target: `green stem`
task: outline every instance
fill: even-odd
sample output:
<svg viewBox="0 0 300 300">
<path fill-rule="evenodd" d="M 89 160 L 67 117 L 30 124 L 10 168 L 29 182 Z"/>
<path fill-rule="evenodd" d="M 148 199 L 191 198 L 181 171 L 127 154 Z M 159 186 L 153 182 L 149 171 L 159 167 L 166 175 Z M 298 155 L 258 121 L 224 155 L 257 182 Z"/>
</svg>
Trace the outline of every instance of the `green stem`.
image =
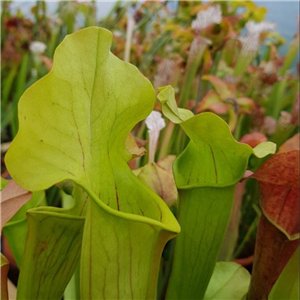
<svg viewBox="0 0 300 300">
<path fill-rule="evenodd" d="M 216 75 L 216 74 L 218 70 L 219 64 L 221 60 L 222 56 L 222 50 L 217 52 L 216 52 L 213 65 L 210 71 L 211 76 L 212 75 Z"/>
<path fill-rule="evenodd" d="M 198 56 L 194 59 L 189 61 L 187 64 L 186 72 L 182 86 L 182 89 L 180 93 L 179 100 L 179 106 L 183 108 L 185 108 L 189 99 L 193 82 L 196 76 L 202 57 L 204 51 L 201 51 Z"/>
<path fill-rule="evenodd" d="M 35 21 L 33 29 L 33 36 L 36 38 L 38 36 L 39 28 L 39 13 L 40 5 L 40 1 L 36 1 L 35 14 Z"/>
<path fill-rule="evenodd" d="M 173 134 L 175 124 L 171 122 L 168 122 L 165 132 L 162 139 L 162 143 L 160 149 L 159 156 L 158 154 L 158 159 L 160 159 L 168 155 L 170 150 L 170 148 L 169 150 L 171 143 L 170 143 L 172 136 L 172 132 Z"/>
<path fill-rule="evenodd" d="M 204 94 L 204 90 L 205 88 L 204 86 L 207 81 L 203 81 L 202 78 L 204 70 L 204 66 L 202 66 L 201 69 L 199 79 L 197 93 L 197 95 L 194 108 L 194 112 L 195 114 L 197 113 L 197 109 L 198 105 L 202 99 Z"/>
<path fill-rule="evenodd" d="M 143 18 L 135 25 L 134 30 L 135 31 L 137 30 L 144 25 L 159 12 L 162 8 L 166 6 L 168 1 L 165 1 L 165 2 L 161 4 L 163 5 L 155 9 L 153 13 L 149 14 L 145 14 Z"/>
<path fill-rule="evenodd" d="M 136 135 L 137 138 L 142 139 L 145 137 L 145 132 L 146 126 L 145 121 L 143 121 L 140 123 L 140 127 L 137 132 Z"/>
<path fill-rule="evenodd" d="M 276 83 L 273 88 L 272 92 L 270 96 L 268 104 L 267 115 L 271 116 L 276 119 L 277 119 L 280 113 L 283 100 L 285 99 L 284 94 L 286 89 L 287 81 L 288 80 L 284 79 L 281 81 Z"/>
<path fill-rule="evenodd" d="M 245 117 L 245 115 L 240 115 L 238 119 L 238 120 L 234 133 L 234 137 L 238 142 L 240 138 L 241 138 L 243 126 L 244 121 Z"/>
<path fill-rule="evenodd" d="M 238 258 L 241 253 L 243 250 L 245 246 L 249 239 L 256 229 L 257 228 L 260 216 L 258 214 L 253 221 L 243 240 L 240 244 L 236 251 L 235 252 L 233 256 L 235 257 L 233 258 Z"/>
<path fill-rule="evenodd" d="M 278 128 L 275 133 L 271 138 L 270 141 L 276 143 L 277 147 L 280 147 L 284 142 L 290 138 L 295 130 L 296 130 L 297 126 L 293 124 L 288 124 L 287 126 L 282 128 Z"/>
</svg>

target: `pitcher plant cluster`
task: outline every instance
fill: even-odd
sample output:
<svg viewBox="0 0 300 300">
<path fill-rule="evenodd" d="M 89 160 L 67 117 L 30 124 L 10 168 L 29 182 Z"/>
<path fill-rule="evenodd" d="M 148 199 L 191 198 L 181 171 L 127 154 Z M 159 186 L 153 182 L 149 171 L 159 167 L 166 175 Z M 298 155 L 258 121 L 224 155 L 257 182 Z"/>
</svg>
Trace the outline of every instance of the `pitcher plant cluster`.
<svg viewBox="0 0 300 300">
<path fill-rule="evenodd" d="M 298 50 L 299 32 L 295 36 L 284 58 L 277 53 L 283 38 L 273 32 L 275 25 L 264 21 L 265 10 L 250 2 L 178 2 L 178 7 L 172 13 L 165 2 L 154 1 L 137 4 L 118 2 L 107 17 L 99 23 L 88 13 L 94 4 L 60 4 L 59 8 L 69 15 L 68 22 L 52 26 L 62 29 L 67 25 L 70 32 L 57 47 L 34 39 L 30 34 L 33 26 L 37 37 L 40 29 L 46 37 L 50 19 L 40 13 L 42 1 L 35 8 L 36 24 L 27 23 L 23 16 L 11 17 L 7 6 L 3 16 L 7 37 L 2 55 L 15 54 L 14 59 L 4 61 L 4 108 L 11 111 L 2 121 L 5 142 L 12 140 L 3 151 L 6 169 L 2 178 L 2 208 L 1 229 L 20 272 L 17 287 L 17 299 L 136 299 L 206 299 L 258 300 L 299 299 L 299 116 L 299 91 L 298 74 L 289 71 Z M 9 299 L 7 287 L 8 261 L 1 253 L 1 298 Z M 78 8 L 85 13 L 86 27 L 71 34 L 76 24 L 69 16 L 75 16 Z M 28 49 L 16 46 L 23 44 L 13 26 L 19 26 L 27 33 Z M 252 264 L 251 276 L 243 257 Z M 60 41 L 61 31 L 52 31 L 57 35 L 55 41 Z M 247 34 L 240 35 L 244 27 Z"/>
</svg>

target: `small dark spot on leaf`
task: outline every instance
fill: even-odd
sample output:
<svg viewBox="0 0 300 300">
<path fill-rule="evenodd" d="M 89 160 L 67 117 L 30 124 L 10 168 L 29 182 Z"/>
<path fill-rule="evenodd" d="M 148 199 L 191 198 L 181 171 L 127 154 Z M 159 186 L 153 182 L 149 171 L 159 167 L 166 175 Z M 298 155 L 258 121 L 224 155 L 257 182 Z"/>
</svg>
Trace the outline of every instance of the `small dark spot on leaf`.
<svg viewBox="0 0 300 300">
<path fill-rule="evenodd" d="M 45 141 L 41 140 L 39 141 L 43 142 Z"/>
</svg>

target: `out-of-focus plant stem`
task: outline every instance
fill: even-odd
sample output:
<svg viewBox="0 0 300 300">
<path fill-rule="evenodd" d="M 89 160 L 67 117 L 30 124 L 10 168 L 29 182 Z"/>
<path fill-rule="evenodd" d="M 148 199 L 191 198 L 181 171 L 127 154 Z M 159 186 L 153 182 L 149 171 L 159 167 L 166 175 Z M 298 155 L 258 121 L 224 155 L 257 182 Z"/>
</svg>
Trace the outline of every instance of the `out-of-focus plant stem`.
<svg viewBox="0 0 300 300">
<path fill-rule="evenodd" d="M 202 66 L 201 69 L 199 79 L 197 93 L 194 109 L 194 113 L 196 114 L 197 113 L 197 109 L 198 105 L 202 99 L 205 93 L 206 88 L 205 86 L 208 81 L 203 81 L 202 79 L 204 68 L 204 66 Z"/>
<path fill-rule="evenodd" d="M 149 62 L 153 62 L 152 61 L 157 52 L 166 44 L 171 40 L 171 33 L 169 32 L 164 32 L 161 36 L 154 41 L 150 49 L 149 50 L 144 56 L 140 66 L 139 65 L 139 69 L 143 71 L 147 69 L 148 67 Z"/>
<path fill-rule="evenodd" d="M 269 115 L 274 118 L 277 119 L 280 113 L 283 100 L 284 100 L 284 95 L 286 88 L 287 83 L 287 79 L 282 79 L 281 81 L 277 82 L 274 86 L 268 102 L 267 115 Z"/>
<path fill-rule="evenodd" d="M 216 75 L 219 67 L 219 64 L 223 55 L 223 51 L 221 50 L 217 52 L 216 51 L 213 64 L 211 69 L 210 72 L 211 75 Z"/>
<path fill-rule="evenodd" d="M 179 98 L 178 102 L 180 107 L 185 108 L 189 99 L 190 94 L 192 85 L 195 78 L 202 59 L 204 51 L 205 51 L 206 47 L 202 49 L 198 49 L 200 50 L 197 54 L 193 59 L 189 59 L 187 64 L 186 71 L 182 85 L 182 89 L 181 89 Z"/>
<path fill-rule="evenodd" d="M 7 77 L 2 79 L 3 80 L 1 94 L 1 108 L 4 109 L 4 108 L 7 104 L 8 100 L 12 87 L 14 81 L 17 73 L 18 68 L 18 64 L 14 64 L 10 71 L 9 72 Z"/>
<path fill-rule="evenodd" d="M 38 36 L 39 28 L 39 13 L 40 5 L 41 1 L 36 1 L 35 12 L 35 20 L 33 30 L 33 36 L 36 37 Z"/>
<path fill-rule="evenodd" d="M 17 108 L 19 99 L 24 91 L 25 91 L 26 85 L 26 79 L 28 71 L 29 54 L 27 52 L 23 57 L 19 71 L 16 86 L 15 92 L 12 104 L 12 107 L 13 117 L 11 121 L 11 128 L 12 134 L 14 137 L 17 133 L 18 129 L 18 119 Z"/>
<path fill-rule="evenodd" d="M 152 14 L 145 14 L 141 20 L 136 24 L 135 23 L 134 30 L 134 31 L 138 30 L 155 16 L 162 8 L 166 6 L 169 1 L 165 1 L 160 7 L 156 8 Z"/>
<path fill-rule="evenodd" d="M 127 20 L 126 38 L 125 50 L 124 55 L 124 60 L 125 62 L 129 62 L 130 60 L 130 56 L 131 46 L 132 38 L 135 22 L 133 17 L 131 16 L 129 16 Z"/>
<path fill-rule="evenodd" d="M 236 77 L 242 75 L 246 69 L 250 64 L 253 60 L 255 56 L 255 53 L 248 53 L 246 56 L 246 54 L 241 52 L 238 57 L 238 59 L 234 69 L 234 74 L 232 74 Z"/>
<path fill-rule="evenodd" d="M 207 43 L 205 46 L 206 41 L 202 40 L 204 41 L 200 41 L 201 44 L 197 46 L 197 50 L 192 52 L 190 51 L 188 60 L 186 68 L 186 72 L 183 81 L 178 102 L 179 106 L 183 108 L 186 108 L 188 101 L 190 97 L 193 82 L 197 75 L 198 70 L 202 60 L 204 52 L 207 47 Z M 173 132 L 174 139 L 171 145 L 171 149 L 175 149 L 175 154 L 179 154 L 182 151 L 186 144 L 187 138 L 183 131 L 176 127 Z"/>
<path fill-rule="evenodd" d="M 284 75 L 291 65 L 299 52 L 299 34 L 297 34 L 297 35 L 290 44 L 282 67 L 279 71 L 279 75 L 282 76 Z"/>
<path fill-rule="evenodd" d="M 112 28 L 113 26 L 110 24 L 109 23 L 110 20 L 113 16 L 122 6 L 122 1 L 117 1 L 113 7 L 110 11 L 108 15 L 100 22 L 100 26 L 103 26 L 108 29 Z M 121 9 L 123 14 L 126 12 L 126 8 L 124 11 L 124 7 Z"/>
<path fill-rule="evenodd" d="M 287 140 L 292 136 L 294 132 L 297 128 L 297 126 L 293 124 L 288 124 L 286 127 L 282 128 L 277 128 L 277 129 L 273 136 L 272 136 L 270 140 L 275 143 L 276 143 L 277 147 L 279 147 Z"/>
<path fill-rule="evenodd" d="M 198 86 L 197 95 L 194 108 L 194 112 L 196 115 L 197 109 L 197 108 L 199 104 L 209 89 L 210 87 L 210 82 L 207 80 L 202 80 L 202 76 L 204 75 L 204 66 L 202 66 L 200 73 L 199 81 Z M 218 51 L 220 52 L 216 52 L 214 59 L 213 65 L 209 73 L 212 75 L 216 75 L 216 74 L 218 70 L 219 64 L 222 57 L 222 51 Z"/>
<path fill-rule="evenodd" d="M 233 256 L 234 258 L 238 258 L 240 254 L 241 254 L 244 248 L 248 241 L 248 240 L 257 228 L 259 220 L 260 215 L 257 215 L 253 221 L 247 233 L 244 237 L 244 238 L 241 243 L 240 243 Z"/>
<path fill-rule="evenodd" d="M 243 124 L 244 124 L 245 115 L 240 115 L 238 118 L 237 124 L 234 132 L 234 137 L 238 142 L 242 135 Z"/>
<path fill-rule="evenodd" d="M 47 5 L 46 1 L 41 1 L 42 17 L 42 24 L 44 27 L 45 28 L 47 24 Z"/>
<path fill-rule="evenodd" d="M 170 153 L 170 149 L 169 148 L 171 143 L 170 142 L 172 135 L 172 134 L 174 130 L 175 124 L 171 122 L 168 122 L 168 123 L 165 130 L 164 134 L 162 137 L 162 141 L 158 157 L 158 159 L 160 159 L 166 156 Z"/>
<path fill-rule="evenodd" d="M 126 3 L 123 7 L 121 6 L 120 5 L 120 9 L 116 17 L 115 17 L 113 22 L 109 26 L 110 29 L 114 28 L 116 25 L 120 20 L 126 13 L 127 9 L 127 7 L 131 5 L 131 3 L 130 2 Z"/>
</svg>

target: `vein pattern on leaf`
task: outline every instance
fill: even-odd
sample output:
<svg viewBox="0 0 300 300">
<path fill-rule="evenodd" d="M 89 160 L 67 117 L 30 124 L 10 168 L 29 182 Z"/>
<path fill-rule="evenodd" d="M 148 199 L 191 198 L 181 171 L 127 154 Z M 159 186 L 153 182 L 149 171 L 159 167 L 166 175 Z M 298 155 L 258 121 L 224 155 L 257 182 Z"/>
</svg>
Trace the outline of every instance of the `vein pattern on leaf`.
<svg viewBox="0 0 300 300">
<path fill-rule="evenodd" d="M 125 147 L 125 141 L 131 129 L 151 112 L 154 104 L 155 94 L 151 83 L 133 66 L 120 60 L 110 52 L 112 37 L 110 32 L 101 28 L 91 27 L 67 36 L 55 52 L 53 68 L 50 73 L 29 88 L 19 101 L 19 131 L 6 157 L 7 166 L 13 178 L 24 188 L 32 191 L 45 189 L 58 182 L 71 179 L 84 188 L 97 203 L 101 199 L 100 205 L 105 204 L 105 208 L 147 217 L 162 224 L 174 218 L 166 209 L 163 201 L 140 182 L 126 165 L 131 156 Z"/>
</svg>

